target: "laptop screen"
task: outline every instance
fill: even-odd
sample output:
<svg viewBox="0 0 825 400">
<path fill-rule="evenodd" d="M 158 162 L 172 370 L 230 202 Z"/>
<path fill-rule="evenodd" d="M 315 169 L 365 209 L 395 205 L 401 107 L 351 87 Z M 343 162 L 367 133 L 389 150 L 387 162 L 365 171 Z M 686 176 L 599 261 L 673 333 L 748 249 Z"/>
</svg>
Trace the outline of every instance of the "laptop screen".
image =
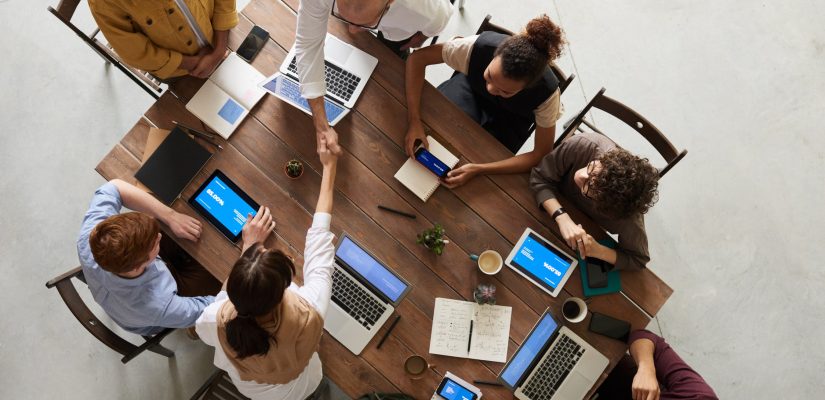
<svg viewBox="0 0 825 400">
<path fill-rule="evenodd" d="M 548 243 L 545 242 L 542 238 L 531 232 L 525 239 L 513 258 L 512 263 L 519 267 L 523 271 L 534 277 L 537 282 L 551 289 L 555 289 L 571 267 L 573 259 L 557 250 Z"/>
<path fill-rule="evenodd" d="M 509 362 L 504 368 L 500 374 L 500 378 L 511 388 L 515 388 L 522 379 L 525 373 L 529 373 L 528 368 L 532 365 L 534 360 L 542 356 L 542 351 L 546 346 L 552 337 L 553 333 L 557 330 L 558 325 L 549 312 L 545 312 L 542 317 L 533 329 Z"/>
<path fill-rule="evenodd" d="M 336 257 L 345 263 L 358 273 L 374 287 L 381 292 L 389 299 L 393 302 L 397 301 L 407 288 L 407 284 L 402 281 L 398 277 L 370 255 L 349 238 L 345 236 L 342 240 L 336 252 Z"/>
</svg>

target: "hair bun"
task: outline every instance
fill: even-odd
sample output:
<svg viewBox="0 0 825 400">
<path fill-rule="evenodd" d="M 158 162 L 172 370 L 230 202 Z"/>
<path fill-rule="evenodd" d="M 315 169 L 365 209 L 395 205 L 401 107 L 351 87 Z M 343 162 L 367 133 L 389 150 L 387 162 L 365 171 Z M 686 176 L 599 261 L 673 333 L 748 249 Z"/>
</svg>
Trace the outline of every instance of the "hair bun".
<svg viewBox="0 0 825 400">
<path fill-rule="evenodd" d="M 542 15 L 529 21 L 526 27 L 526 36 L 530 43 L 540 51 L 545 53 L 549 56 L 550 60 L 554 60 L 560 56 L 563 51 L 563 47 L 566 43 L 563 30 L 558 25 L 554 24 L 546 14 Z"/>
</svg>

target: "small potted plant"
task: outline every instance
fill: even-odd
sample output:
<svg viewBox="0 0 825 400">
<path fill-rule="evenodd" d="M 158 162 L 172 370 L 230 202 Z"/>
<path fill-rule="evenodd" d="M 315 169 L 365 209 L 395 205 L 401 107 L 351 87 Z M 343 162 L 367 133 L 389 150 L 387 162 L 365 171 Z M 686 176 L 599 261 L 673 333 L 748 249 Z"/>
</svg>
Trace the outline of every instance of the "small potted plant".
<svg viewBox="0 0 825 400">
<path fill-rule="evenodd" d="M 293 179 L 297 179 L 302 175 L 304 170 L 302 162 L 296 159 L 293 159 L 288 161 L 285 165 L 284 169 L 285 173 L 289 178 Z"/>
<path fill-rule="evenodd" d="M 445 245 L 450 242 L 444 238 L 445 231 L 440 224 L 436 223 L 433 228 L 426 230 L 417 236 L 417 243 L 422 245 L 434 253 L 440 256 L 443 252 Z"/>
<path fill-rule="evenodd" d="M 489 284 L 479 284 L 473 293 L 473 297 L 477 304 L 482 305 L 486 304 L 495 305 L 496 301 L 496 289 L 495 285 Z"/>
</svg>

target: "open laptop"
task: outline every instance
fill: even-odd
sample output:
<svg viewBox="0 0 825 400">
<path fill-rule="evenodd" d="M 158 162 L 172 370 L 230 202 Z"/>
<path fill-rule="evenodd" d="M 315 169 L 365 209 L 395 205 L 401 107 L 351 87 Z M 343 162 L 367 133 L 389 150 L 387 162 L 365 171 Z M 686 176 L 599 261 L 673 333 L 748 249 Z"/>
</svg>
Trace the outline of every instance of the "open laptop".
<svg viewBox="0 0 825 400">
<path fill-rule="evenodd" d="M 393 312 L 411 288 L 410 284 L 345 234 L 342 234 L 336 248 L 332 290 L 332 299 L 324 323 L 325 329 L 337 340 L 356 355 L 360 354 Z"/>
<path fill-rule="evenodd" d="M 523 400 L 535 400 L 582 399 L 594 385 L 609 363 L 606 357 L 565 326 L 560 328 L 558 323 L 547 308 L 517 351 L 504 367 L 498 377 L 499 381 L 514 392 L 515 398 Z"/>
<path fill-rule="evenodd" d="M 325 98 L 325 108 L 329 125 L 334 125 L 344 117 L 355 104 L 378 62 L 376 58 L 342 41 L 327 32 L 324 49 L 326 93 Z M 279 73 L 272 76 L 262 83 L 261 87 L 267 90 L 274 95 L 300 109 L 306 113 L 311 114 L 308 102 L 300 96 L 297 60 L 294 44 L 290 51 L 279 69 Z"/>
</svg>

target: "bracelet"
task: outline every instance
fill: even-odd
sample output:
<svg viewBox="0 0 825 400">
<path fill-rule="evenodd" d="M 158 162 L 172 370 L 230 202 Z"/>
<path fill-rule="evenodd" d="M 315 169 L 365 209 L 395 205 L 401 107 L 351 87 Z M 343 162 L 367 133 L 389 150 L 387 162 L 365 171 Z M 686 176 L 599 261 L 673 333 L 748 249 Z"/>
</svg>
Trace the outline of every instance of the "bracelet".
<svg viewBox="0 0 825 400">
<path fill-rule="evenodd" d="M 555 221 L 557 218 L 558 217 L 563 214 L 566 214 L 566 211 L 561 207 L 560 206 L 557 210 L 552 213 L 551 218 L 551 219 Z"/>
</svg>

